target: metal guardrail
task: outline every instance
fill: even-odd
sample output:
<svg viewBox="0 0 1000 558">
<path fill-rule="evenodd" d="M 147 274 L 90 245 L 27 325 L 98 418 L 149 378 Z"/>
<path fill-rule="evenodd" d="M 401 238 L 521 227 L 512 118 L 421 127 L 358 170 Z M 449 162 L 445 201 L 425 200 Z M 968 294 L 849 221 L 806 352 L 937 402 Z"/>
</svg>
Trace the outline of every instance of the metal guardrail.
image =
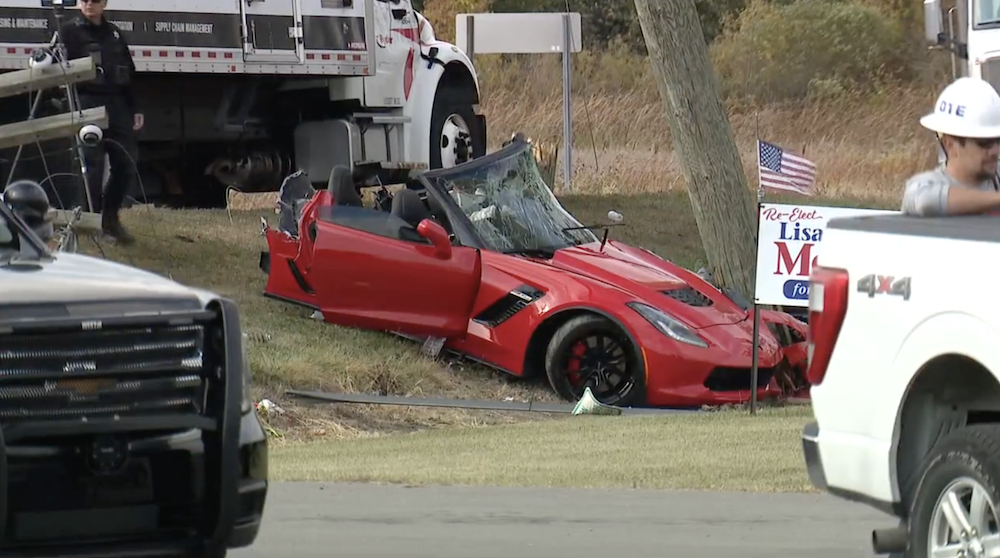
<svg viewBox="0 0 1000 558">
<path fill-rule="evenodd" d="M 572 414 L 575 404 L 457 399 L 443 398 L 426 398 L 399 396 L 335 393 L 294 390 L 287 390 L 286 394 L 290 396 L 330 403 L 341 403 L 453 408 L 459 409 L 549 413 L 560 414 Z M 700 412 L 696 409 L 669 409 L 624 407 L 622 415 L 663 415 Z"/>
</svg>

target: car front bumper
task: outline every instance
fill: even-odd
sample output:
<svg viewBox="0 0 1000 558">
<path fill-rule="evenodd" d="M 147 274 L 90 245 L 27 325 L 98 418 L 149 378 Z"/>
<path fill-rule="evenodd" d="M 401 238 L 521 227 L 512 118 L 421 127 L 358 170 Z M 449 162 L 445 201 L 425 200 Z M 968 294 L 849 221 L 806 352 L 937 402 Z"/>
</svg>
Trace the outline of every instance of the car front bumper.
<svg viewBox="0 0 1000 558">
<path fill-rule="evenodd" d="M 752 360 L 750 347 L 736 354 L 729 350 L 715 346 L 705 349 L 691 347 L 671 340 L 650 327 L 649 333 L 639 337 L 646 368 L 647 401 L 651 406 L 666 407 L 695 407 L 706 405 L 742 404 L 751 400 Z M 757 399 L 761 400 L 782 395 L 776 379 L 783 356 L 780 348 L 776 350 L 760 351 L 758 358 Z"/>
<path fill-rule="evenodd" d="M 259 531 L 267 493 L 268 448 L 266 434 L 255 411 L 240 418 L 239 466 L 235 473 L 235 492 L 228 493 L 209 487 L 208 472 L 210 468 L 201 431 L 196 429 L 168 435 L 137 439 L 130 445 L 130 459 L 149 483 L 141 486 L 125 486 L 111 478 L 96 481 L 115 485 L 101 493 L 114 502 L 83 507 L 78 502 L 84 498 L 75 489 L 83 483 L 90 487 L 95 480 L 72 473 L 78 470 L 73 459 L 65 456 L 64 446 L 16 445 L 6 448 L 9 497 L 2 503 L 7 526 L 0 544 L 0 553 L 6 558 L 47 558 L 51 557 L 112 558 L 152 557 L 175 558 L 202 558 L 207 532 L 216 533 L 217 510 L 229 507 L 235 510 L 224 545 L 227 549 L 252 545 Z M 50 486 L 39 485 L 40 478 L 52 479 Z M 208 511 L 202 518 L 196 514 Z M 41 501 L 31 501 L 33 495 Z"/>
<path fill-rule="evenodd" d="M 250 546 L 255 540 L 261 525 L 268 486 L 268 468 L 269 458 L 266 434 L 255 411 L 244 416 L 241 422 L 240 451 L 240 476 L 237 486 L 237 512 L 227 544 L 228 548 L 240 548 Z"/>
<path fill-rule="evenodd" d="M 0 433 L 0 556 L 18 558 L 153 558 L 217 558 L 227 549 L 252 545 L 259 531 L 268 485 L 268 450 L 265 430 L 252 406 L 243 413 L 244 360 L 239 316 L 232 301 L 218 300 L 206 311 L 161 312 L 157 315 L 135 315 L 102 319 L 98 337 L 90 336 L 88 349 L 101 355 L 91 374 L 61 388 L 78 394 L 61 407 L 27 398 L 45 389 L 18 390 L 8 382 L 0 386 L 6 413 Z M 5 337 L 5 349 L 19 351 L 36 369 L 64 355 L 52 356 L 46 346 L 26 344 L 44 334 L 49 347 L 82 346 L 74 331 L 33 323 Z M 159 331 L 150 347 L 172 351 L 155 360 L 133 349 L 143 340 L 135 331 Z M 115 384 L 125 395 L 109 403 L 108 375 L 133 374 L 131 382 Z M 195 349 L 203 356 L 178 376 L 176 362 Z M 193 377 L 198 380 L 189 391 L 170 390 Z M 28 418 L 11 413 L 20 407 L 36 413 Z M 150 363 L 160 366 L 151 372 L 133 372 Z M 170 373 L 154 385 L 147 379 Z M 179 400 L 188 407 L 166 407 Z M 140 405 L 163 401 L 162 407 Z"/>
<path fill-rule="evenodd" d="M 49 474 L 76 471 L 73 459 L 54 455 L 63 448 L 35 445 L 28 448 L 22 445 L 8 446 L 6 455 L 10 494 L 2 506 L 8 522 L 0 546 L 0 553 L 6 558 L 46 558 L 50 557 L 113 558 L 152 557 L 175 558 L 202 557 L 205 542 L 204 525 L 214 534 L 216 513 L 207 513 L 198 519 L 190 510 L 215 510 L 231 506 L 235 511 L 224 546 L 230 548 L 250 547 L 259 532 L 267 491 L 268 448 L 265 433 L 255 411 L 242 416 L 240 427 L 239 460 L 234 493 L 227 494 L 207 489 L 208 468 L 202 432 L 197 429 L 158 437 L 140 438 L 130 445 L 130 458 L 147 477 L 149 486 L 125 487 L 109 478 L 104 481 L 113 484 L 117 501 L 98 506 L 81 507 L 69 503 L 83 498 L 63 479 L 71 474 Z M 40 486 L 37 480 L 43 477 L 53 479 L 50 486 Z M 152 500 L 135 495 L 142 492 L 153 493 Z M 93 479 L 77 477 L 77 483 L 92 483 Z M 65 506 L 45 505 L 55 501 L 64 502 Z M 42 502 L 30 501 L 33 494 Z M 210 500 L 213 493 L 218 501 Z"/>
</svg>

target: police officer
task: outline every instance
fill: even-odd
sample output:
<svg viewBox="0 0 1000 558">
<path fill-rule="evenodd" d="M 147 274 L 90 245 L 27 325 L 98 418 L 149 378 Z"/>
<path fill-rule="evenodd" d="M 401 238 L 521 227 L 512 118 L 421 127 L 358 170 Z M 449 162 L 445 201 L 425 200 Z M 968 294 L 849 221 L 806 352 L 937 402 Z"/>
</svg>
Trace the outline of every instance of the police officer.
<svg viewBox="0 0 1000 558">
<path fill-rule="evenodd" d="M 78 84 L 77 88 L 83 108 L 104 106 L 108 114 L 108 126 L 104 133 L 105 140 L 95 147 L 84 147 L 91 198 L 96 208 L 101 208 L 103 232 L 122 243 L 130 243 L 135 240 L 124 228 L 119 217 L 121 206 L 138 172 L 137 166 L 138 150 L 136 132 L 142 128 L 144 120 L 142 114 L 138 112 L 136 99 L 132 86 L 132 76 L 135 70 L 129 47 L 120 29 L 103 16 L 108 0 L 79 0 L 80 14 L 62 26 L 59 32 L 69 60 L 89 56 L 94 58 L 98 73 L 94 80 Z M 106 189 L 102 194 L 105 153 L 110 163 L 110 176 Z"/>
<path fill-rule="evenodd" d="M 943 163 L 933 170 L 919 173 L 906 182 L 901 210 L 903 214 L 921 216 L 936 216 L 992 213 L 1000 210 L 1000 182 L 997 175 L 1000 152 L 1000 96 L 991 84 L 979 78 L 962 77 L 947 86 L 938 97 L 933 111 L 919 119 L 922 126 L 936 133 L 944 158 Z"/>
</svg>

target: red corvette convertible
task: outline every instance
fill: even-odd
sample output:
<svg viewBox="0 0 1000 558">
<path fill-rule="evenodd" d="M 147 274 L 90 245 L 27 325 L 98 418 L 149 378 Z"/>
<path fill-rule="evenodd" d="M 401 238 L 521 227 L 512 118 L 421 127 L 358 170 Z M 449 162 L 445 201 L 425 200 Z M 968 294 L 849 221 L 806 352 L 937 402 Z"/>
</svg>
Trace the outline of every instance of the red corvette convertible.
<svg viewBox="0 0 1000 558">
<path fill-rule="evenodd" d="M 269 250 L 261 254 L 261 268 L 269 275 L 264 295 L 319 310 L 327 322 L 442 342 L 445 349 L 519 377 L 545 374 L 554 391 L 567 400 L 578 400 L 587 386 L 601 403 L 619 406 L 691 406 L 745 402 L 750 396 L 753 315 L 699 276 L 646 251 L 600 236 L 576 220 L 559 203 L 540 174 L 531 144 L 518 137 L 500 150 L 452 168 L 425 172 L 406 187 L 367 208 L 347 168 L 334 168 L 327 189 L 315 191 L 304 176 L 291 175 L 281 189 L 281 223 L 277 229 L 262 223 Z M 805 325 L 787 314 L 771 311 L 760 314 L 758 398 L 801 388 L 806 359 Z M 792 341 L 784 347 L 776 334 L 778 323 L 790 326 Z"/>
</svg>

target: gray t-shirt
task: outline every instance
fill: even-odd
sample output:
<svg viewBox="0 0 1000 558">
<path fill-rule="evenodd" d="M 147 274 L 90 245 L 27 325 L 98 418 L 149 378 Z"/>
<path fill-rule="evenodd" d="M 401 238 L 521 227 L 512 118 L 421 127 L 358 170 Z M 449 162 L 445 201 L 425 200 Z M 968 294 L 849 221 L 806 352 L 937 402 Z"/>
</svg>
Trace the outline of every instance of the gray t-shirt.
<svg viewBox="0 0 1000 558">
<path fill-rule="evenodd" d="M 914 175 L 906 183 L 902 203 L 901 212 L 906 215 L 932 217 L 947 215 L 947 202 L 949 189 L 953 187 L 977 189 L 984 191 L 997 191 L 997 182 L 993 180 L 988 180 L 972 185 L 957 181 L 946 172 L 944 165 L 939 165 L 937 168 Z"/>
</svg>

